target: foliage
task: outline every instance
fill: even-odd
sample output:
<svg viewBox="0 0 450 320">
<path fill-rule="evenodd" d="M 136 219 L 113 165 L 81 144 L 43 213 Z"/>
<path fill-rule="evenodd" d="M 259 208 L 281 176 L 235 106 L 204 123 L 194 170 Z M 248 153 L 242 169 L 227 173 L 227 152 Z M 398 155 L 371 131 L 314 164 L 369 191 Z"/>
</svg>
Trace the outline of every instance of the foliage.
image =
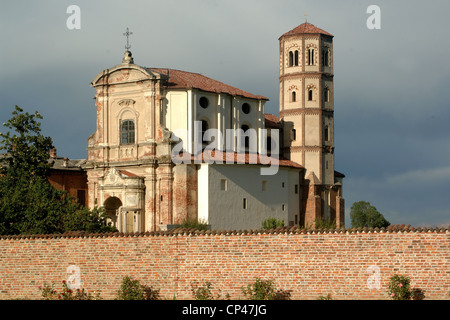
<svg viewBox="0 0 450 320">
<path fill-rule="evenodd" d="M 332 300 L 331 294 L 327 294 L 326 296 L 318 296 L 320 297 L 316 300 Z"/>
<path fill-rule="evenodd" d="M 52 140 L 50 137 L 45 137 L 41 134 L 40 121 L 43 117 L 36 111 L 33 115 L 27 112 L 23 113 L 23 109 L 15 105 L 15 109 L 12 113 L 13 117 L 3 124 L 9 130 L 5 133 L 0 133 L 1 141 L 0 151 L 3 150 L 7 153 L 4 160 L 8 166 L 2 168 L 2 174 L 8 172 L 10 178 L 19 179 L 24 176 L 27 178 L 33 177 L 46 177 L 49 173 L 50 166 L 48 162 L 50 151 L 53 147 Z"/>
<path fill-rule="evenodd" d="M 61 292 L 58 292 L 54 287 L 54 282 L 51 286 L 46 283 L 45 282 L 42 288 L 40 285 L 39 289 L 41 292 L 42 297 L 46 300 L 101 300 L 99 292 L 94 294 L 89 293 L 84 289 L 76 289 L 74 290 L 70 289 L 65 281 L 63 281 L 63 287 Z"/>
<path fill-rule="evenodd" d="M 191 284 L 191 290 L 195 300 L 214 300 L 214 298 L 213 294 L 211 290 L 211 282 L 207 282 L 203 285 L 199 287 L 195 281 Z"/>
<path fill-rule="evenodd" d="M 262 223 L 263 230 L 264 229 L 268 230 L 272 229 L 276 229 L 278 227 L 282 227 L 284 226 L 284 222 L 283 220 L 279 220 L 275 218 L 266 218 Z"/>
<path fill-rule="evenodd" d="M 352 227 L 359 228 L 365 227 L 380 228 L 384 227 L 388 227 L 390 224 L 384 217 L 381 213 L 377 211 L 377 209 L 368 202 L 362 201 L 353 203 L 350 214 Z"/>
<path fill-rule="evenodd" d="M 250 300 L 274 300 L 276 291 L 273 280 L 263 280 L 257 277 L 253 283 L 248 285 L 247 288 L 242 288 L 244 295 Z"/>
<path fill-rule="evenodd" d="M 39 120 L 43 117 L 37 112 L 30 114 L 16 106 L 12 117 L 4 126 L 8 129 L 8 133 L 0 133 L 1 141 L 0 149 L 7 152 L 3 160 L 0 175 L 0 234 L 41 234 L 62 233 L 75 230 L 92 232 L 115 231 L 115 228 L 107 226 L 103 213 L 96 208 L 92 212 L 78 204 L 76 200 L 64 191 L 54 189 L 48 180 L 50 167 L 49 163 L 50 151 L 53 147 L 51 138 L 42 136 Z"/>
<path fill-rule="evenodd" d="M 210 300 L 219 299 L 222 297 L 219 288 L 219 292 L 218 292 L 215 297 L 212 291 L 212 286 L 211 282 L 207 281 L 203 285 L 199 286 L 196 280 L 191 283 L 191 291 L 195 300 Z M 229 294 L 225 294 L 225 299 L 229 299 Z"/>
<path fill-rule="evenodd" d="M 122 281 L 121 287 L 117 294 L 117 300 L 144 300 L 144 290 L 142 286 L 139 281 L 128 276 L 125 276 Z"/>
<path fill-rule="evenodd" d="M 410 281 L 409 277 L 405 276 L 397 275 L 393 275 L 389 280 L 388 289 L 387 294 L 394 300 L 424 300 L 425 296 L 422 290 L 417 288 L 411 288 Z"/>
<path fill-rule="evenodd" d="M 102 206 L 101 208 L 95 207 L 91 210 L 85 207 L 81 207 L 71 215 L 66 215 L 63 220 L 64 224 L 64 229 L 67 233 L 67 231 L 80 231 L 80 230 L 93 233 L 98 232 L 114 232 L 118 230 L 116 228 L 108 224 L 106 216 L 106 211 Z"/>
<path fill-rule="evenodd" d="M 314 222 L 316 230 L 317 229 L 336 229 L 336 222 L 335 220 L 331 221 L 319 219 L 316 219 Z"/>
<path fill-rule="evenodd" d="M 178 226 L 182 228 L 194 229 L 201 230 L 205 230 L 205 232 L 208 228 L 208 225 L 206 221 L 195 219 L 197 218 L 189 218 L 185 220 L 180 224 Z"/>
<path fill-rule="evenodd" d="M 146 286 L 141 284 L 139 280 L 133 279 L 129 276 L 123 277 L 120 289 L 118 290 L 116 300 L 159 300 L 159 290 L 155 290 L 151 287 Z"/>
</svg>

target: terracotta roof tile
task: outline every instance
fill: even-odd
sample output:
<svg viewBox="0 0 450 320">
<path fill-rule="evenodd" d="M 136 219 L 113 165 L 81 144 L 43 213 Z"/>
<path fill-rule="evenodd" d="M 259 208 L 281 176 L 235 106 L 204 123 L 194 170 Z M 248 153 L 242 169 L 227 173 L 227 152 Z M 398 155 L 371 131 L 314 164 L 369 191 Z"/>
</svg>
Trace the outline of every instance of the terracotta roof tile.
<svg viewBox="0 0 450 320">
<path fill-rule="evenodd" d="M 234 164 L 247 164 L 268 165 L 272 164 L 273 166 L 278 160 L 278 165 L 282 167 L 289 167 L 303 169 L 304 167 L 297 163 L 293 161 L 285 159 L 281 157 L 277 158 L 273 158 L 269 156 L 264 156 L 260 154 L 256 154 L 256 162 L 252 159 L 248 153 L 224 152 L 213 150 L 206 150 L 201 153 L 201 157 L 193 155 L 188 153 L 180 154 L 180 158 L 188 160 L 193 161 L 201 159 L 203 163 L 211 162 L 212 163 L 216 161 L 222 160 L 224 164 L 233 161 Z"/>
<path fill-rule="evenodd" d="M 270 100 L 263 96 L 259 95 L 255 95 L 240 89 L 236 88 L 200 74 L 173 69 L 155 68 L 147 68 L 149 70 L 164 74 L 169 76 L 168 85 L 172 88 L 176 88 L 191 89 L 193 88 L 202 90 L 208 92 L 220 93 L 224 93 L 229 94 L 233 96 L 241 96 L 243 97 L 261 100 Z"/>
<path fill-rule="evenodd" d="M 265 118 L 265 127 L 268 128 L 276 128 L 281 129 L 282 127 L 280 120 L 277 116 L 270 114 L 264 114 Z"/>
<path fill-rule="evenodd" d="M 333 37 L 333 35 L 309 23 L 304 23 L 289 31 L 281 36 L 280 38 L 285 36 L 297 34 L 322 34 Z"/>
<path fill-rule="evenodd" d="M 139 176 L 128 171 L 124 170 L 119 170 L 120 173 L 126 176 L 131 177 L 139 177 Z"/>
</svg>

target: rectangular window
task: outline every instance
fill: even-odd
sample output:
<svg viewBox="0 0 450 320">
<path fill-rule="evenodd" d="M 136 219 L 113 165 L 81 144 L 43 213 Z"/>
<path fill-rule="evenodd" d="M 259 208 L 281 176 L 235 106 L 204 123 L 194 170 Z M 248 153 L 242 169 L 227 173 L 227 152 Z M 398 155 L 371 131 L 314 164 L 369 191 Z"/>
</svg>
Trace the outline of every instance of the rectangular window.
<svg viewBox="0 0 450 320">
<path fill-rule="evenodd" d="M 329 130 L 328 126 L 325 126 L 324 135 L 324 139 L 325 141 L 329 141 Z"/>
<path fill-rule="evenodd" d="M 268 181 L 264 180 L 262 182 L 262 191 L 266 191 L 267 189 L 267 182 Z"/>
<path fill-rule="evenodd" d="M 299 189 L 298 191 L 298 186 L 296 183 L 295 188 L 295 194 L 299 194 L 298 193 Z"/>
<path fill-rule="evenodd" d="M 132 120 L 126 120 L 122 121 L 120 130 L 121 132 L 121 144 L 134 144 L 135 142 L 135 128 L 134 121 Z"/>
<path fill-rule="evenodd" d="M 282 182 L 282 188 L 286 187 L 285 186 L 285 184 L 286 183 Z"/>
<path fill-rule="evenodd" d="M 221 179 L 221 189 L 222 191 L 226 191 L 227 189 L 227 180 L 225 179 Z"/>
<path fill-rule="evenodd" d="M 285 206 L 286 205 L 282 204 L 282 211 L 285 211 Z"/>
<path fill-rule="evenodd" d="M 298 215 L 295 215 L 295 225 L 299 224 L 298 223 Z"/>
<path fill-rule="evenodd" d="M 243 209 L 247 209 L 248 205 L 247 207 L 247 199 L 245 198 L 243 198 Z"/>
</svg>

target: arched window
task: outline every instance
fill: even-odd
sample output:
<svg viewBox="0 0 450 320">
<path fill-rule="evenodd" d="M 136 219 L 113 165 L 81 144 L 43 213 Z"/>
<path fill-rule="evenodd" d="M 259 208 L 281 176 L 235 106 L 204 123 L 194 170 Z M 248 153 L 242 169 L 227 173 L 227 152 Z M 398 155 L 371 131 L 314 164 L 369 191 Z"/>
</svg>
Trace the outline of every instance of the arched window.
<svg viewBox="0 0 450 320">
<path fill-rule="evenodd" d="M 294 53 L 294 65 L 297 66 L 299 65 L 299 53 L 297 49 Z"/>
<path fill-rule="evenodd" d="M 201 135 L 203 143 L 204 144 L 205 144 L 204 137 L 205 132 L 209 129 L 209 125 L 207 120 L 201 120 Z"/>
<path fill-rule="evenodd" d="M 313 99 L 313 91 L 314 90 L 310 89 L 308 91 L 308 101 L 312 101 Z"/>
<path fill-rule="evenodd" d="M 326 46 L 323 50 L 322 58 L 323 66 L 329 66 L 329 50 Z"/>
<path fill-rule="evenodd" d="M 121 124 L 120 130 L 121 140 L 121 144 L 134 144 L 135 142 L 135 125 L 133 120 L 123 120 Z"/>
<path fill-rule="evenodd" d="M 326 88 L 328 87 L 324 88 L 324 102 L 328 102 L 330 101 L 329 98 L 330 100 L 329 93 L 330 93 L 328 88 Z"/>
<path fill-rule="evenodd" d="M 296 102 L 296 91 L 293 91 L 291 94 L 291 102 Z"/>
<path fill-rule="evenodd" d="M 289 53 L 289 59 L 288 66 L 291 67 L 293 66 L 294 60 L 293 53 L 291 50 Z"/>
<path fill-rule="evenodd" d="M 314 59 L 315 49 L 313 48 L 309 48 L 308 51 L 307 60 L 307 64 L 310 65 L 314 65 L 315 63 L 314 64 Z"/>
<path fill-rule="evenodd" d="M 327 126 L 325 126 L 324 131 L 324 140 L 328 142 L 330 137 L 329 136 L 329 127 Z"/>
<path fill-rule="evenodd" d="M 245 135 L 244 140 L 244 145 L 246 150 L 248 150 L 249 146 L 249 136 L 247 135 Z M 244 124 L 244 125 L 241 126 L 242 131 L 243 129 L 244 134 L 249 130 L 249 126 Z"/>
</svg>

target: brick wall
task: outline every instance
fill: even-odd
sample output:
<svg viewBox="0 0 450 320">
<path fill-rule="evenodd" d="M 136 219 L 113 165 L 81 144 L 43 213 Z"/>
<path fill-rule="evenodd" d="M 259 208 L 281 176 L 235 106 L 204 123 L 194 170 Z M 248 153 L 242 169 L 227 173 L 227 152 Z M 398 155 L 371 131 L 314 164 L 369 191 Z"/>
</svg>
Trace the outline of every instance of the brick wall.
<svg viewBox="0 0 450 320">
<path fill-rule="evenodd" d="M 423 290 L 428 299 L 447 299 L 450 291 L 450 230 L 344 230 L 312 232 L 291 228 L 261 234 L 257 231 L 241 232 L 213 232 L 191 233 L 179 230 L 153 233 L 100 235 L 76 233 L 57 236 L 0 237 L 0 299 L 23 298 L 40 299 L 38 287 L 44 283 L 56 282 L 57 287 L 61 289 L 61 281 L 68 279 L 67 268 L 71 265 L 79 266 L 84 288 L 90 292 L 101 290 L 102 299 L 113 299 L 119 287 L 123 276 L 128 275 L 135 277 L 145 284 L 161 290 L 161 297 L 168 299 L 192 299 L 190 283 L 196 279 L 199 283 L 211 281 L 214 294 L 220 287 L 222 296 L 228 293 L 234 299 L 244 298 L 240 288 L 250 283 L 257 277 L 274 279 L 277 288 L 291 292 L 291 299 L 316 299 L 320 296 L 330 294 L 333 299 L 388 299 L 386 288 L 389 277 L 395 274 L 410 276 L 412 286 Z M 379 271 L 381 289 L 369 288 L 367 280 L 374 275 L 368 271 L 371 266 Z"/>
</svg>

